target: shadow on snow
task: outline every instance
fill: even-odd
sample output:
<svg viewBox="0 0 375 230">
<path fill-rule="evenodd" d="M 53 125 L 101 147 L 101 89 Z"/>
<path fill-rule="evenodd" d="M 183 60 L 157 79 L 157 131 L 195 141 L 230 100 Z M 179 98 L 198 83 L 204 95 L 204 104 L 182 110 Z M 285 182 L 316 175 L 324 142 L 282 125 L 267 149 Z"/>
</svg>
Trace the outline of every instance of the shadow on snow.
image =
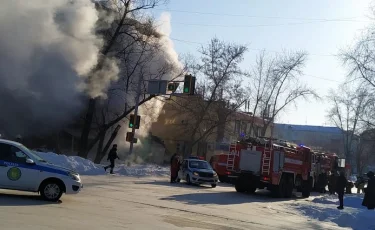
<svg viewBox="0 0 375 230">
<path fill-rule="evenodd" d="M 49 202 L 44 200 L 38 195 L 28 195 L 14 194 L 10 194 L 0 193 L 0 206 L 25 206 L 44 205 L 59 204 L 63 202 L 60 200 L 57 202 Z"/>
</svg>

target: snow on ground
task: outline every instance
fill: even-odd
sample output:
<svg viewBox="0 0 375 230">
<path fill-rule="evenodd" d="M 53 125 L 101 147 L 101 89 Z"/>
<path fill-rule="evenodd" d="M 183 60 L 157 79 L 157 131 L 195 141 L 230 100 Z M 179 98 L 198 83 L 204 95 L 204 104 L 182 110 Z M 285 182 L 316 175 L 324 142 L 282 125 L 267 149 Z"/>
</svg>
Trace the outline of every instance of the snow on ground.
<svg viewBox="0 0 375 230">
<path fill-rule="evenodd" d="M 355 230 L 375 230 L 375 210 L 367 210 L 367 208 L 362 206 L 363 194 L 345 194 L 344 201 L 344 210 L 338 210 L 337 207 L 339 203 L 337 196 L 330 195 L 326 195 L 315 198 L 307 204 L 306 202 L 300 203 L 295 203 L 289 205 L 296 210 L 301 214 L 315 220 L 331 222 L 336 223 L 338 226 L 351 228 Z"/>
<path fill-rule="evenodd" d="M 77 156 L 71 156 L 59 155 L 54 153 L 48 152 L 36 152 L 38 155 L 48 162 L 63 167 L 72 169 L 80 174 L 85 175 L 103 175 L 107 173 L 103 170 L 103 165 L 95 164 L 91 161 Z M 130 166 L 123 164 L 116 164 L 114 171 L 117 174 L 128 176 L 165 176 L 169 175 L 169 169 L 165 167 L 160 166 L 151 164 L 133 164 Z"/>
</svg>

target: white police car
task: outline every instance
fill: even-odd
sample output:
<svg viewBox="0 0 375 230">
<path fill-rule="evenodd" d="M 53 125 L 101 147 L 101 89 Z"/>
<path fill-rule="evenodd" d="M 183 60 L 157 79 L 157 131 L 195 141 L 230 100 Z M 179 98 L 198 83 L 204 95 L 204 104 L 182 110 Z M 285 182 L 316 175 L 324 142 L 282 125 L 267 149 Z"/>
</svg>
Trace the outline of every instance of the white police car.
<svg viewBox="0 0 375 230">
<path fill-rule="evenodd" d="M 76 194 L 83 188 L 79 174 L 71 170 L 48 163 L 36 154 L 21 144 L 16 142 L 0 139 L 0 189 L 20 190 L 21 191 L 39 192 L 44 199 L 50 201 L 58 201 L 63 193 L 70 194 Z"/>
<path fill-rule="evenodd" d="M 218 176 L 216 172 L 215 172 L 207 161 L 201 160 L 194 158 L 190 158 L 184 160 L 178 173 L 178 176 L 177 181 L 184 180 L 189 184 L 211 184 L 212 188 L 216 188 L 218 181 Z"/>
</svg>

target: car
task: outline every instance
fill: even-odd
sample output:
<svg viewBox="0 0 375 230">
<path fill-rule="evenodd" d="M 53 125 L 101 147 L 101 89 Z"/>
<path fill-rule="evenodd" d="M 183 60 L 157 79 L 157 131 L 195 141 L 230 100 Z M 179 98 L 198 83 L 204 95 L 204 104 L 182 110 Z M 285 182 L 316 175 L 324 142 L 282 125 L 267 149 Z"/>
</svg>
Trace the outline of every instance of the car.
<svg viewBox="0 0 375 230">
<path fill-rule="evenodd" d="M 183 180 L 185 180 L 187 184 L 210 184 L 214 189 L 217 185 L 218 181 L 218 176 L 216 172 L 215 172 L 207 161 L 196 159 L 185 159 L 182 164 L 180 169 L 178 173 L 178 181 Z"/>
<path fill-rule="evenodd" d="M 83 187 L 80 176 L 79 174 L 70 169 L 65 168 L 49 163 L 20 143 L 3 139 L 0 139 L 0 189 L 14 190 L 34 192 L 38 192 L 44 200 L 51 201 L 58 201 L 61 197 L 63 193 L 68 194 L 76 194 L 80 192 Z"/>
</svg>

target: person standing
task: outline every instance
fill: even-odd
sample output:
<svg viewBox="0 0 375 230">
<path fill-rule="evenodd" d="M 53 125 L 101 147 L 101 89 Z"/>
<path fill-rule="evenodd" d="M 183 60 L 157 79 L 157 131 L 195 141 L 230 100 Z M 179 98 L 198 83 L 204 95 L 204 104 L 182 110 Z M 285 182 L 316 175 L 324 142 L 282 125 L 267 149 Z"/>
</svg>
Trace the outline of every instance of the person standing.
<svg viewBox="0 0 375 230">
<path fill-rule="evenodd" d="M 179 155 L 176 153 L 172 155 L 170 162 L 170 173 L 171 171 L 170 183 L 172 183 L 176 182 L 176 180 L 178 176 L 179 164 L 180 164 Z"/>
<path fill-rule="evenodd" d="M 107 161 L 109 160 L 110 161 L 110 165 L 104 167 L 105 172 L 109 167 L 110 169 L 110 174 L 114 174 L 113 171 L 113 170 L 115 166 L 115 160 L 117 159 L 121 159 L 118 157 L 117 150 L 117 144 L 114 144 L 108 155 L 107 160 Z"/>
<path fill-rule="evenodd" d="M 337 192 L 340 204 L 337 208 L 341 210 L 342 209 L 344 208 L 343 200 L 344 198 L 345 189 L 347 185 L 347 180 L 345 176 L 345 174 L 342 170 L 342 172 L 340 172 L 340 176 L 337 178 L 336 187 L 336 192 Z"/>
<path fill-rule="evenodd" d="M 335 171 L 331 171 L 331 175 L 329 177 L 328 188 L 331 195 L 334 195 L 335 194 L 336 184 L 336 179 L 337 179 Z"/>
<path fill-rule="evenodd" d="M 365 188 L 365 195 L 363 200 L 362 205 L 366 207 L 370 210 L 374 210 L 375 208 L 375 176 L 373 172 L 371 171 L 367 173 L 368 178 L 369 178 L 367 186 L 367 188 Z"/>
</svg>

